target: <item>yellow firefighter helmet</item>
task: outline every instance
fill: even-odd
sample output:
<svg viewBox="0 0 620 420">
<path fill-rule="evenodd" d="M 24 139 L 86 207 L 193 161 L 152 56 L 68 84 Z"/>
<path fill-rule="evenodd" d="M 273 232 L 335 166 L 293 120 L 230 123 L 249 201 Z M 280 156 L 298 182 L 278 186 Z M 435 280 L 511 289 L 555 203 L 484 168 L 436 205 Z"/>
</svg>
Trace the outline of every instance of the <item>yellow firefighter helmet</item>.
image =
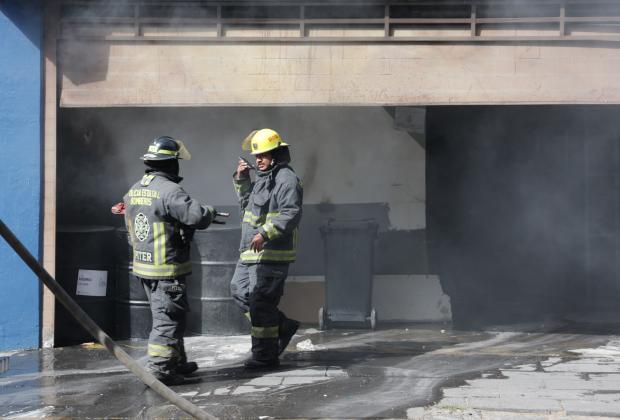
<svg viewBox="0 0 620 420">
<path fill-rule="evenodd" d="M 258 130 L 254 130 L 246 137 L 242 143 L 242 149 L 249 151 L 253 155 L 268 152 L 284 146 L 290 146 L 283 141 L 278 133 L 271 129 L 265 128 Z"/>
</svg>

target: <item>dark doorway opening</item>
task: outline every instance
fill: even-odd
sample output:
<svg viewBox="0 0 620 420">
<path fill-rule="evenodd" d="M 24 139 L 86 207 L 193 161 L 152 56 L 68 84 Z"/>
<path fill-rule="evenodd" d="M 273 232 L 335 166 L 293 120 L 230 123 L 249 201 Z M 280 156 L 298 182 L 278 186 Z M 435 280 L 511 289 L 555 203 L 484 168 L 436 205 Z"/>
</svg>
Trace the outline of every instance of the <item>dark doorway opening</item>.
<svg viewBox="0 0 620 420">
<path fill-rule="evenodd" d="M 562 320 L 574 320 L 578 322 L 611 321 L 620 314 L 619 248 L 618 143 L 620 139 L 620 108 L 615 106 L 509 106 L 505 107 L 431 107 L 427 109 L 427 211 L 429 255 L 431 271 L 439 273 L 444 290 L 451 298 L 454 325 L 458 327 L 469 327 Z"/>
</svg>

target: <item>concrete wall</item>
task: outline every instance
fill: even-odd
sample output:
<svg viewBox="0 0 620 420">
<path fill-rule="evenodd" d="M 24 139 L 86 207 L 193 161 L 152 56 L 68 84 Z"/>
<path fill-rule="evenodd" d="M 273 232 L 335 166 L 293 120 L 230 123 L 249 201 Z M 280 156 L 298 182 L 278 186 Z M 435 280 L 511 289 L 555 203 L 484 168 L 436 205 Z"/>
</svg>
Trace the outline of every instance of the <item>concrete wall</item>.
<svg viewBox="0 0 620 420">
<path fill-rule="evenodd" d="M 64 40 L 59 51 L 62 75 L 62 106 L 115 106 L 138 105 L 146 106 L 205 105 L 302 105 L 315 104 L 344 105 L 531 104 L 620 103 L 620 83 L 617 73 L 620 63 L 620 48 L 607 45 L 578 44 L 562 45 L 497 45 L 413 44 L 379 45 L 375 44 L 315 45 L 228 45 L 168 43 L 112 43 Z M 535 35 L 528 28 L 497 33 L 499 35 Z"/>
<path fill-rule="evenodd" d="M 0 192 L 0 216 L 36 258 L 40 255 L 41 163 L 41 78 L 42 6 L 40 1 L 24 1 L 8 0 L 0 3 L 0 151 L 0 177 L 2 181 Z M 39 345 L 40 292 L 39 281 L 4 241 L 0 239 L 0 278 L 2 290 L 0 294 L 0 349 L 34 348 Z"/>
<path fill-rule="evenodd" d="M 187 143 L 194 158 L 181 164 L 181 175 L 185 177 L 183 184 L 192 195 L 208 203 L 234 212 L 231 224 L 238 223 L 238 210 L 231 179 L 240 151 L 240 142 L 248 132 L 257 127 L 273 127 L 292 145 L 293 166 L 304 182 L 304 215 L 302 220 L 299 259 L 291 268 L 291 281 L 283 304 L 302 320 L 316 322 L 318 308 L 322 305 L 324 272 L 323 245 L 318 228 L 329 218 L 374 218 L 380 225 L 375 258 L 375 302 L 381 319 L 429 321 L 450 319 L 449 304 L 442 294 L 437 277 L 428 272 L 425 232 L 425 151 L 408 132 L 395 129 L 392 115 L 380 106 L 359 108 L 191 108 L 63 109 L 59 133 L 59 224 L 122 224 L 122 219 L 109 214 L 109 207 L 121 198 L 130 184 L 140 177 L 144 167 L 139 159 L 150 139 L 163 134 L 177 136 Z"/>
</svg>

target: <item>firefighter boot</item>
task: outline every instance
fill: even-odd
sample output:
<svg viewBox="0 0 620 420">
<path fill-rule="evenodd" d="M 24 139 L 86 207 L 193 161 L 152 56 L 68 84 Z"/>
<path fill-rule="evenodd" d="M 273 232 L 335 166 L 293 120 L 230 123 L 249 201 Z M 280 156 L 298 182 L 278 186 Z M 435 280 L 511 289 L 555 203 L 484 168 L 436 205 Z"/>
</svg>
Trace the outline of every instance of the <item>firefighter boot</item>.
<svg viewBox="0 0 620 420">
<path fill-rule="evenodd" d="M 160 372 L 152 372 L 153 376 L 161 382 L 167 386 L 184 384 L 188 381 L 183 375 L 175 373 L 173 374 L 164 374 Z"/>
<path fill-rule="evenodd" d="M 278 359 L 266 360 L 264 361 L 251 358 L 244 361 L 244 368 L 250 370 L 268 370 L 277 369 L 280 364 Z"/>
<path fill-rule="evenodd" d="M 280 325 L 278 341 L 278 353 L 279 355 L 284 352 L 293 336 L 294 336 L 300 325 L 299 321 L 294 320 L 285 318 L 281 325 Z"/>
<path fill-rule="evenodd" d="M 180 363 L 177 367 L 176 371 L 180 374 L 184 375 L 188 375 L 194 372 L 198 369 L 197 363 L 195 362 L 183 362 L 185 363 Z"/>
</svg>

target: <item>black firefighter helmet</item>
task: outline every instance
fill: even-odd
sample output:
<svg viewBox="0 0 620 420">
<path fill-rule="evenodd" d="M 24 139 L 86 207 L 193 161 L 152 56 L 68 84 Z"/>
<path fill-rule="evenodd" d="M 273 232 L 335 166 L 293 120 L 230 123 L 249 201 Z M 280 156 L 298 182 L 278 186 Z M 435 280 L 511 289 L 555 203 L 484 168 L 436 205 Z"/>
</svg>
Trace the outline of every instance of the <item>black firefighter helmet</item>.
<svg viewBox="0 0 620 420">
<path fill-rule="evenodd" d="M 187 160 L 191 159 L 191 155 L 181 140 L 175 139 L 169 136 L 161 136 L 154 139 L 149 146 L 147 152 L 141 158 L 142 160 L 149 161 L 158 161 L 174 159 L 182 159 Z"/>
</svg>

